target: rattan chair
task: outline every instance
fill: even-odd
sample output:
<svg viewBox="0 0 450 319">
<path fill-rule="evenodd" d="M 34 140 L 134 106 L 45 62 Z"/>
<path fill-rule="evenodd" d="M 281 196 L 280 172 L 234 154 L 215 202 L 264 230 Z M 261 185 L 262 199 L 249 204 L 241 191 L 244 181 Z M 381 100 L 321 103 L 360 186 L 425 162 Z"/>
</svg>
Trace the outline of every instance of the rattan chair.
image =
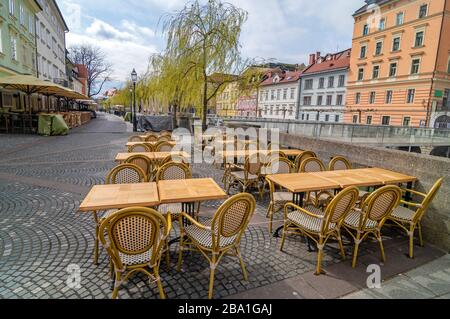
<svg viewBox="0 0 450 319">
<path fill-rule="evenodd" d="M 146 143 L 147 142 L 157 143 L 158 141 L 158 136 L 153 134 L 149 134 L 151 135 L 147 135 L 145 139 Z"/>
<path fill-rule="evenodd" d="M 132 156 L 128 158 L 125 162 L 126 163 L 134 164 L 140 167 L 145 173 L 148 181 L 152 180 L 152 169 L 153 165 L 151 160 L 146 156 L 141 155 L 137 154 Z"/>
<path fill-rule="evenodd" d="M 139 166 L 130 163 L 126 163 L 118 166 L 111 170 L 107 176 L 105 184 L 124 184 L 143 183 L 148 181 L 147 176 L 144 171 Z M 101 222 L 115 212 L 117 210 L 111 210 L 104 212 L 103 216 L 99 219 L 97 212 L 94 212 L 95 226 L 95 232 L 94 255 L 94 264 L 97 265 L 99 256 L 99 230 Z"/>
<path fill-rule="evenodd" d="M 219 263 L 225 255 L 230 255 L 238 257 L 245 281 L 248 281 L 248 275 L 240 251 L 241 238 L 246 230 L 255 210 L 256 204 L 255 198 L 249 194 L 238 194 L 227 200 L 217 211 L 213 219 L 201 224 L 185 213 L 182 213 L 179 218 L 181 230 L 181 238 L 178 265 L 178 271 L 180 271 L 183 261 L 183 251 L 198 251 L 207 259 L 210 264 L 210 278 L 208 295 L 209 299 L 213 299 L 213 292 L 215 271 Z"/>
<path fill-rule="evenodd" d="M 187 166 L 182 163 L 169 162 L 160 167 L 156 175 L 156 182 L 167 180 L 180 180 L 191 179 L 192 175 L 190 170 Z M 176 203 L 172 204 L 163 204 L 158 207 L 158 211 L 164 215 L 171 214 L 173 220 L 176 220 L 183 209 L 181 203 Z M 198 217 L 198 210 L 197 215 Z"/>
<path fill-rule="evenodd" d="M 161 161 L 160 166 L 162 166 L 168 163 L 174 162 L 177 163 L 182 163 L 186 165 L 188 167 L 190 167 L 189 159 L 179 154 L 173 154 L 168 156 L 163 160 Z"/>
<path fill-rule="evenodd" d="M 167 141 L 163 141 L 156 144 L 155 148 L 155 152 L 172 152 L 173 148 L 174 148 L 173 144 Z"/>
<path fill-rule="evenodd" d="M 303 151 L 302 153 L 297 156 L 294 162 L 294 164 L 296 168 L 296 172 L 300 172 L 301 165 L 303 161 L 309 158 L 317 158 L 317 156 L 314 152 L 310 151 Z"/>
<path fill-rule="evenodd" d="M 141 137 L 142 136 L 135 135 L 133 136 L 131 136 L 128 141 L 131 142 L 142 142 L 146 140 Z"/>
<path fill-rule="evenodd" d="M 359 208 L 355 208 L 349 213 L 345 219 L 343 227 L 351 236 L 354 240 L 355 243 L 353 256 L 352 267 L 355 268 L 360 244 L 370 235 L 371 235 L 379 242 L 382 260 L 384 263 L 386 259 L 382 239 L 381 230 L 389 216 L 400 203 L 402 193 L 400 188 L 397 186 L 385 186 L 372 193 L 364 202 L 361 209 Z"/>
<path fill-rule="evenodd" d="M 311 157 L 302 161 L 301 165 L 300 166 L 300 173 L 307 173 L 322 172 L 327 170 L 323 162 L 319 159 L 315 157 Z M 315 206 L 322 206 L 326 203 L 326 199 L 325 201 L 320 200 L 320 193 L 318 192 L 310 192 L 307 194 L 306 201 L 307 203 L 311 203 Z M 330 194 L 332 193 L 331 191 Z"/>
<path fill-rule="evenodd" d="M 422 229 L 421 222 L 430 205 L 436 196 L 443 183 L 443 178 L 440 178 L 434 185 L 428 194 L 423 193 L 412 190 L 406 190 L 423 199 L 420 203 L 401 201 L 401 203 L 409 207 L 398 206 L 388 218 L 391 221 L 395 223 L 395 225 L 403 229 L 409 235 L 409 257 L 414 259 L 414 235 L 416 228 L 418 231 L 420 244 L 423 248 L 424 243 L 423 242 Z"/>
<path fill-rule="evenodd" d="M 171 141 L 171 136 L 165 135 L 161 136 L 158 137 L 158 142 L 167 142 Z"/>
<path fill-rule="evenodd" d="M 329 170 L 331 171 L 344 170 L 348 170 L 352 169 L 352 165 L 349 160 L 344 157 L 338 156 L 332 158 L 329 164 Z"/>
<path fill-rule="evenodd" d="M 229 195 L 230 190 L 233 185 L 242 186 L 242 192 L 246 192 L 248 188 L 255 185 L 258 189 L 258 193 L 261 194 L 261 190 L 260 175 L 262 165 L 261 158 L 258 154 L 254 154 L 246 158 L 243 171 L 235 171 L 230 172 L 229 182 L 227 191 Z"/>
<path fill-rule="evenodd" d="M 172 137 L 172 133 L 168 131 L 162 131 L 158 134 L 161 136 L 167 136 Z"/>
<path fill-rule="evenodd" d="M 129 153 L 141 153 L 150 152 L 153 150 L 146 144 L 140 143 L 142 144 L 136 144 L 129 147 L 128 150 Z"/>
<path fill-rule="evenodd" d="M 358 198 L 358 189 L 355 187 L 350 187 L 340 192 L 331 202 L 324 211 L 313 206 L 309 206 L 303 208 L 291 203 L 286 204 L 284 211 L 284 224 L 282 241 L 281 246 L 281 251 L 283 251 L 288 233 L 299 233 L 312 239 L 317 244 L 318 252 L 318 256 L 316 270 L 316 276 L 323 273 L 321 266 L 324 248 L 329 239 L 333 237 L 338 241 L 341 253 L 343 259 L 345 259 L 345 253 L 342 241 L 341 232 L 341 227 L 347 215 L 354 206 Z"/>
<path fill-rule="evenodd" d="M 117 299 L 120 286 L 128 280 L 133 275 L 140 272 L 146 275 L 152 281 L 156 283 L 159 291 L 160 298 L 165 300 L 165 295 L 159 274 L 159 269 L 163 251 L 172 226 L 170 215 L 166 218 L 156 211 L 149 208 L 129 208 L 118 211 L 108 217 L 101 223 L 99 235 L 100 240 L 107 251 L 112 263 L 115 277 L 114 288 L 112 295 L 112 299 Z"/>
<path fill-rule="evenodd" d="M 277 191 L 274 183 L 266 178 L 265 182 L 269 185 L 270 201 L 267 213 L 267 218 L 269 218 L 269 232 L 272 232 L 273 224 L 273 218 L 274 214 L 279 212 L 283 210 L 285 205 L 293 200 L 293 194 L 289 192 L 283 191 Z M 270 164 L 266 168 L 266 172 L 268 175 L 273 174 L 291 174 L 294 170 L 294 166 L 292 162 L 285 158 L 273 159 Z M 263 189 L 265 189 L 265 185 L 264 183 Z"/>
</svg>

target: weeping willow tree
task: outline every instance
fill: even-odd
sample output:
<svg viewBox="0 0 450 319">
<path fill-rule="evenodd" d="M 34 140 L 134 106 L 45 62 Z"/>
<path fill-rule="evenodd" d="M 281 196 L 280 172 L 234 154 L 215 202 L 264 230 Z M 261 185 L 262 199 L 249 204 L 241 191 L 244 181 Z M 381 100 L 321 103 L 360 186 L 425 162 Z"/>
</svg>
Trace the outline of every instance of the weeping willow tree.
<svg viewBox="0 0 450 319">
<path fill-rule="evenodd" d="M 202 109 L 202 124 L 205 129 L 207 122 L 208 105 L 232 78 L 231 76 L 215 76 L 213 80 L 210 76 L 220 74 L 224 75 L 239 74 L 243 64 L 240 53 L 240 37 L 243 25 L 247 19 L 247 12 L 228 3 L 223 3 L 218 0 L 211 0 L 203 5 L 197 0 L 187 4 L 182 10 L 163 18 L 163 29 L 167 38 L 167 45 L 164 56 L 170 61 L 175 61 L 176 69 L 183 77 L 180 86 L 174 85 L 178 104 L 183 99 L 187 99 L 191 102 L 198 102 Z M 192 98 L 193 94 L 198 95 L 198 98 Z"/>
</svg>

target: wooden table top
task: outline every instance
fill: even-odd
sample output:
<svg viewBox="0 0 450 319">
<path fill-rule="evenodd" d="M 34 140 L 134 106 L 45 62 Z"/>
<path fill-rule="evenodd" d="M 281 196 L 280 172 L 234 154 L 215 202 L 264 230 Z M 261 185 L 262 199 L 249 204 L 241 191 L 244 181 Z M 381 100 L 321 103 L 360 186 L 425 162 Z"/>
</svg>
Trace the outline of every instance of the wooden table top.
<svg viewBox="0 0 450 319">
<path fill-rule="evenodd" d="M 134 155 L 140 155 L 145 156 L 152 160 L 162 160 L 166 158 L 167 156 L 172 155 L 180 155 L 186 158 L 190 158 L 189 154 L 185 152 L 140 152 L 138 153 L 118 153 L 115 160 L 117 162 L 124 162 L 129 158 Z"/>
<path fill-rule="evenodd" d="M 288 174 L 272 175 L 267 177 L 276 184 L 285 188 L 292 192 L 296 193 L 312 191 L 318 191 L 330 189 L 339 189 L 354 186 L 360 187 L 371 186 L 379 186 L 412 182 L 417 181 L 416 177 L 411 176 L 378 168 L 370 168 L 366 169 L 359 169 L 336 171 L 331 171 L 311 173 Z"/>
<path fill-rule="evenodd" d="M 264 150 L 247 150 L 249 151 L 244 150 L 241 150 L 237 151 L 226 151 L 222 152 L 222 156 L 225 157 L 243 157 L 256 154 L 256 153 L 264 155 L 270 154 L 268 153 L 272 151 Z M 282 152 L 288 156 L 291 157 L 300 155 L 303 151 L 295 149 L 279 149 L 281 150 L 276 150 Z"/>
<path fill-rule="evenodd" d="M 86 212 L 115 209 L 119 209 L 136 206 L 139 207 L 151 207 L 159 205 L 159 197 L 157 185 L 156 183 L 141 183 L 143 184 L 98 185 L 93 187 L 80 206 L 79 211 Z"/>
<path fill-rule="evenodd" d="M 222 188 L 211 178 L 207 178 L 205 179 L 170 180 L 164 181 L 159 181 L 158 186 L 159 194 L 161 203 L 181 203 L 200 202 L 212 200 L 218 200 L 227 199 L 228 196 Z"/>
<path fill-rule="evenodd" d="M 131 147 L 132 146 L 141 144 L 150 145 L 154 146 L 160 142 L 129 142 L 125 145 L 128 147 Z M 173 141 L 168 142 L 173 146 L 176 146 L 177 143 Z"/>
</svg>

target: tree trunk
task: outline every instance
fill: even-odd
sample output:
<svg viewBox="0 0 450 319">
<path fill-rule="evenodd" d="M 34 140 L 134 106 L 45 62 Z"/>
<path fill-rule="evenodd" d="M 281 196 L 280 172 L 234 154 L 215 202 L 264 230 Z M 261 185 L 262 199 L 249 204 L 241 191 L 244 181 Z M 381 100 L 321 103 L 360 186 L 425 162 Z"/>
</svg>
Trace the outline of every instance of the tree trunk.
<svg viewBox="0 0 450 319">
<path fill-rule="evenodd" d="M 202 123 L 202 127 L 203 131 L 206 131 L 207 129 L 207 119 L 208 103 L 208 99 L 207 94 L 208 96 L 207 87 L 208 87 L 207 78 L 205 74 L 204 84 L 203 101 L 203 110 Z"/>
<path fill-rule="evenodd" d="M 177 112 L 178 106 L 176 102 L 173 106 L 173 128 L 174 130 L 178 128 L 177 121 Z"/>
</svg>

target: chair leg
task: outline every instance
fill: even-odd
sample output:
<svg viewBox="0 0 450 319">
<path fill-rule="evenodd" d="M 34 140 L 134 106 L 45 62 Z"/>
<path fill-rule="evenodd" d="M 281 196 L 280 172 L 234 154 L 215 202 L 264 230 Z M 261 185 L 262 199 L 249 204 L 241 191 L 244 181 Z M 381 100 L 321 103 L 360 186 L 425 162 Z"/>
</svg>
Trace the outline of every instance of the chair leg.
<svg viewBox="0 0 450 319">
<path fill-rule="evenodd" d="M 378 232 L 377 237 L 377 239 L 379 242 L 381 253 L 382 262 L 384 263 L 386 262 L 386 258 L 385 254 L 384 247 L 381 234 L 382 233 Z"/>
<path fill-rule="evenodd" d="M 346 255 L 343 243 L 341 234 L 339 232 L 338 235 L 338 241 L 341 254 L 343 260 L 346 260 Z"/>
<path fill-rule="evenodd" d="M 119 287 L 120 289 L 119 284 L 121 280 L 121 274 L 120 272 L 116 272 L 115 275 L 114 289 L 112 295 L 112 299 L 117 299 L 118 295 Z"/>
<path fill-rule="evenodd" d="M 184 242 L 184 237 L 182 233 L 181 235 L 179 247 L 179 255 L 178 260 L 177 271 L 180 272 L 181 270 L 182 265 L 183 261 Z"/>
<path fill-rule="evenodd" d="M 168 272 L 170 268 L 170 251 L 169 242 L 167 238 L 165 245 L 166 247 L 166 268 Z"/>
<path fill-rule="evenodd" d="M 216 262 L 216 258 L 214 254 L 213 254 L 210 265 L 210 279 L 209 286 L 208 299 L 213 299 L 214 278 L 215 274 Z"/>
<path fill-rule="evenodd" d="M 423 235 L 422 230 L 422 226 L 420 222 L 418 224 L 419 239 L 419 243 L 421 247 L 424 247 Z"/>
<path fill-rule="evenodd" d="M 93 212 L 95 225 L 95 233 L 94 252 L 94 265 L 98 266 L 99 252 L 99 227 L 100 229 L 98 214 L 97 216 L 97 212 Z"/>
<path fill-rule="evenodd" d="M 355 240 L 355 244 L 353 256 L 352 265 L 353 268 L 356 268 L 357 259 L 359 250 L 359 247 L 361 239 L 361 234 L 359 231 Z"/>
<path fill-rule="evenodd" d="M 154 267 L 153 269 L 155 277 L 157 278 L 157 284 L 159 292 L 160 298 L 161 299 L 166 299 L 164 291 L 159 274 L 159 270 L 158 267 Z"/>
<path fill-rule="evenodd" d="M 246 269 L 245 264 L 244 262 L 241 254 L 239 248 L 236 247 L 236 253 L 239 259 L 240 264 L 243 274 L 245 281 L 248 281 L 248 273 Z"/>
<path fill-rule="evenodd" d="M 320 238 L 318 245 L 317 244 L 318 249 L 317 264 L 316 271 L 315 275 L 318 276 L 322 274 L 321 263 L 323 258 L 324 242 L 323 238 Z"/>
<path fill-rule="evenodd" d="M 286 239 L 287 229 L 288 227 L 286 221 L 285 221 L 283 229 L 282 240 L 281 244 L 280 251 L 283 251 Z"/>
<path fill-rule="evenodd" d="M 413 224 L 411 224 L 409 232 L 409 256 L 412 260 L 414 257 L 414 237 L 415 225 Z"/>
</svg>

